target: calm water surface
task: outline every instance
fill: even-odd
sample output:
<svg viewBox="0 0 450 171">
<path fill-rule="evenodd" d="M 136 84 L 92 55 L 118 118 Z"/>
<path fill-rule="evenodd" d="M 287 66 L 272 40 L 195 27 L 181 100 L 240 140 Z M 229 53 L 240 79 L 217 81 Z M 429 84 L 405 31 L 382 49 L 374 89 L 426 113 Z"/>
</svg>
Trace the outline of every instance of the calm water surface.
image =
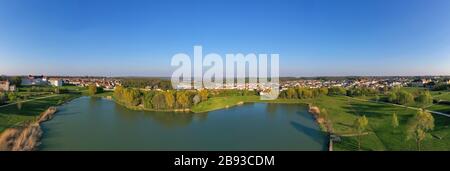
<svg viewBox="0 0 450 171">
<path fill-rule="evenodd" d="M 53 119 L 43 124 L 44 135 L 42 141 L 41 150 L 326 150 L 327 138 L 319 129 L 313 118 L 307 111 L 305 106 L 290 104 L 277 104 L 253 103 L 231 108 L 200 114 L 194 114 L 163 112 L 146 112 L 129 110 L 116 104 L 112 101 L 99 98 L 81 97 L 59 107 L 59 111 Z"/>
</svg>

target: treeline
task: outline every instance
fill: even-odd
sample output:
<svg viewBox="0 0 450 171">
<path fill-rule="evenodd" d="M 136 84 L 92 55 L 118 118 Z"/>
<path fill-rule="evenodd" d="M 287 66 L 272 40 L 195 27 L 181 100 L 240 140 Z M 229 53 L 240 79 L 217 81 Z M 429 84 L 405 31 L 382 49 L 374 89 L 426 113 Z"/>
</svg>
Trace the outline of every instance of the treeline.
<svg viewBox="0 0 450 171">
<path fill-rule="evenodd" d="M 0 92 L 0 105 L 5 104 L 8 102 L 19 102 L 19 101 L 28 99 L 30 97 L 27 95 L 20 95 L 16 92 Z"/>
<path fill-rule="evenodd" d="M 394 90 L 389 93 L 388 92 L 387 100 L 388 102 L 393 103 L 404 105 L 407 104 L 414 103 L 414 102 L 422 106 L 426 106 L 429 105 L 433 103 L 433 99 L 431 94 L 428 90 L 422 91 L 418 91 L 414 93 L 411 93 L 407 91 L 399 89 L 394 89 Z"/>
<path fill-rule="evenodd" d="M 7 98 L 7 94 L 3 92 L 0 92 L 0 105 L 2 105 L 6 103 L 8 99 Z"/>
<path fill-rule="evenodd" d="M 196 91 L 194 90 L 188 90 L 172 91 L 174 90 L 160 91 L 153 90 L 147 91 L 142 91 L 138 89 L 132 88 L 127 88 L 119 86 L 114 89 L 114 99 L 119 102 L 127 106 L 138 106 L 142 107 L 146 109 L 165 110 L 178 109 L 187 109 L 201 102 L 207 100 L 209 95 L 207 90 Z"/>
<path fill-rule="evenodd" d="M 87 94 L 91 96 L 95 95 L 96 94 L 103 93 L 104 91 L 105 90 L 101 87 L 98 87 L 94 84 L 92 84 L 88 86 L 87 90 Z"/>
<path fill-rule="evenodd" d="M 296 88 L 288 88 L 287 90 L 280 92 L 279 98 L 288 99 L 298 99 L 313 98 L 317 97 L 321 95 L 328 95 L 329 93 L 329 89 L 327 88 L 308 88 L 298 87 Z"/>
<path fill-rule="evenodd" d="M 122 85 L 125 87 L 144 88 L 168 90 L 172 89 L 171 81 L 157 78 L 121 78 L 122 82 Z"/>
<path fill-rule="evenodd" d="M 342 87 L 334 87 L 326 88 L 328 87 L 316 88 L 311 88 L 297 87 L 295 88 L 288 88 L 288 89 L 281 92 L 279 98 L 290 99 L 297 99 L 314 98 L 318 97 L 322 95 L 335 96 L 367 96 L 376 95 L 380 92 L 378 90 L 369 88 L 354 88 L 348 89 L 348 90 Z"/>
<path fill-rule="evenodd" d="M 442 83 L 438 84 L 431 89 L 434 91 L 441 91 L 450 90 L 450 84 L 447 84 Z"/>
<path fill-rule="evenodd" d="M 380 91 L 376 89 L 363 87 L 361 88 L 354 88 L 347 90 L 347 96 L 355 97 L 358 96 L 374 96 L 380 93 Z"/>
<path fill-rule="evenodd" d="M 384 101 L 403 105 L 406 104 L 415 103 L 422 106 L 426 106 L 433 103 L 433 99 L 430 92 L 426 90 L 424 91 L 418 91 L 413 93 L 403 90 L 399 88 L 395 88 L 389 91 L 385 90 L 381 90 L 361 87 L 346 89 L 342 87 L 335 87 L 325 88 L 327 87 L 319 88 L 309 88 L 298 87 L 294 88 L 289 88 L 285 90 L 280 93 L 279 98 L 286 99 L 301 99 L 314 98 L 318 97 L 322 95 L 335 96 L 348 96 L 352 97 L 363 96 L 375 96 L 377 99 L 377 101 L 380 100 L 379 95 L 383 93 L 387 94 L 387 97 L 382 99 Z"/>
</svg>

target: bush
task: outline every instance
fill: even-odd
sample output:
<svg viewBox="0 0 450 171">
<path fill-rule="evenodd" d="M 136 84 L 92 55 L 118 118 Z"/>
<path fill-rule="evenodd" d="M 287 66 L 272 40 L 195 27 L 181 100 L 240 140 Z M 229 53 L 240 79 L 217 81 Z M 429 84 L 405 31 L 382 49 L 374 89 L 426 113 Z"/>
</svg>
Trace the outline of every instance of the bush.
<svg viewBox="0 0 450 171">
<path fill-rule="evenodd" d="M 332 87 L 328 89 L 328 95 L 346 95 L 347 93 L 346 89 L 342 87 Z"/>
</svg>

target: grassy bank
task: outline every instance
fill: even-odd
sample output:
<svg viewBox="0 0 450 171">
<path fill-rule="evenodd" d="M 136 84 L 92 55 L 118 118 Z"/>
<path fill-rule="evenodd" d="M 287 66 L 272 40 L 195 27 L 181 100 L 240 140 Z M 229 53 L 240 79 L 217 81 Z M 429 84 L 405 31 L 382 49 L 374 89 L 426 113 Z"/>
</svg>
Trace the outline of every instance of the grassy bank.
<svg viewBox="0 0 450 171">
<path fill-rule="evenodd" d="M 211 98 L 192 107 L 191 111 L 195 113 L 199 113 L 212 111 L 231 107 L 238 105 L 241 103 L 257 101 L 259 98 L 259 96 L 233 96 L 229 97 L 219 97 Z"/>
<path fill-rule="evenodd" d="M 259 103 L 299 103 L 306 104 L 311 102 L 303 100 L 295 99 L 287 99 L 265 100 L 260 100 L 260 96 L 232 96 L 230 97 L 217 97 L 211 98 L 204 102 L 202 102 L 197 105 L 193 107 L 191 111 L 197 113 L 207 112 L 217 110 L 231 107 L 239 105 L 242 103 L 256 102 Z"/>
<path fill-rule="evenodd" d="M 16 104 L 11 105 L 3 107 L 0 107 L 0 133 L 5 129 L 22 123 L 31 121 L 40 115 L 39 114 L 43 112 L 52 106 L 56 106 L 62 104 L 75 98 L 81 96 L 78 94 L 63 94 L 59 95 L 55 95 L 48 98 L 39 99 L 35 99 L 27 102 L 23 102 L 20 107 Z"/>
</svg>

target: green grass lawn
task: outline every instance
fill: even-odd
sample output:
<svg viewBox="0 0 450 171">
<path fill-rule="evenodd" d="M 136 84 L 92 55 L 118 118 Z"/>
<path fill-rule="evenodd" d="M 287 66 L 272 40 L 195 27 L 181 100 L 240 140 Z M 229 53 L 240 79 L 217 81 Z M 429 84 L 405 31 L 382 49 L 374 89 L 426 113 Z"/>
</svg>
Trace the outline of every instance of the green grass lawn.
<svg viewBox="0 0 450 171">
<path fill-rule="evenodd" d="M 450 114 L 450 105 L 442 104 L 435 104 L 425 109 L 430 110 L 440 112 L 448 114 Z"/>
<path fill-rule="evenodd" d="M 205 112 L 231 107 L 236 105 L 240 102 L 250 102 L 259 100 L 259 96 L 232 96 L 230 97 L 219 97 L 211 98 L 206 101 L 200 103 L 193 107 L 192 107 L 191 111 L 196 113 L 200 113 Z"/>
<path fill-rule="evenodd" d="M 433 98 L 437 100 L 441 100 L 450 101 L 450 92 L 448 91 L 441 91 L 439 92 L 434 94 L 433 97 Z"/>
<path fill-rule="evenodd" d="M 322 97 L 315 101 L 316 105 L 326 109 L 329 113 L 330 118 L 333 122 L 333 128 L 337 134 L 346 134 L 354 132 L 351 126 L 358 115 L 365 115 L 369 120 L 369 134 L 364 136 L 362 140 L 362 150 L 415 150 L 415 142 L 411 140 L 406 140 L 406 136 L 407 122 L 417 111 L 385 104 L 381 104 L 370 102 L 351 100 L 347 97 Z M 436 129 L 430 135 L 439 134 L 441 139 L 436 138 L 432 136 L 428 136 L 424 141 L 422 147 L 423 150 L 450 150 L 450 139 L 449 135 L 450 131 L 447 127 L 450 123 L 450 118 L 437 115 L 434 115 L 436 122 Z M 340 143 L 336 143 L 335 146 L 336 150 L 357 150 L 357 141 L 356 137 L 344 137 Z M 400 123 L 399 127 L 394 129 L 391 125 L 391 120 L 393 112 L 397 113 L 397 116 Z"/>
<path fill-rule="evenodd" d="M 355 119 L 360 115 L 365 115 L 369 120 L 368 134 L 362 137 L 362 150 L 378 151 L 387 150 L 399 151 L 408 150 L 416 150 L 416 145 L 414 141 L 406 139 L 407 122 L 418 111 L 386 104 L 382 104 L 371 102 L 355 100 L 345 96 L 324 96 L 314 99 L 290 100 L 284 99 L 280 99 L 273 101 L 260 101 L 258 96 L 252 96 L 248 97 L 237 96 L 235 97 L 222 97 L 210 98 L 207 102 L 202 102 L 193 108 L 193 112 L 204 112 L 233 106 L 240 102 L 254 102 L 295 103 L 312 104 L 328 111 L 330 120 L 332 120 L 334 132 L 339 135 L 356 134 L 352 126 Z M 450 150 L 450 130 L 447 125 L 450 125 L 450 118 L 437 115 L 433 115 L 435 118 L 435 128 L 422 143 L 422 150 Z M 357 137 L 354 136 L 350 137 L 341 137 L 342 142 L 336 142 L 334 145 L 335 150 L 357 150 Z M 391 123 L 391 119 L 394 112 L 396 113 L 400 124 L 399 128 L 392 128 Z"/>
<path fill-rule="evenodd" d="M 41 113 L 46 110 L 51 106 L 55 106 L 66 101 L 74 98 L 79 96 L 76 94 L 64 94 L 60 95 L 56 95 L 55 97 L 51 97 L 43 99 L 38 99 L 31 101 L 22 103 L 21 109 L 20 110 L 17 104 L 4 107 L 0 107 L 0 133 L 5 129 L 21 123 L 31 121 L 37 117 Z"/>
</svg>

